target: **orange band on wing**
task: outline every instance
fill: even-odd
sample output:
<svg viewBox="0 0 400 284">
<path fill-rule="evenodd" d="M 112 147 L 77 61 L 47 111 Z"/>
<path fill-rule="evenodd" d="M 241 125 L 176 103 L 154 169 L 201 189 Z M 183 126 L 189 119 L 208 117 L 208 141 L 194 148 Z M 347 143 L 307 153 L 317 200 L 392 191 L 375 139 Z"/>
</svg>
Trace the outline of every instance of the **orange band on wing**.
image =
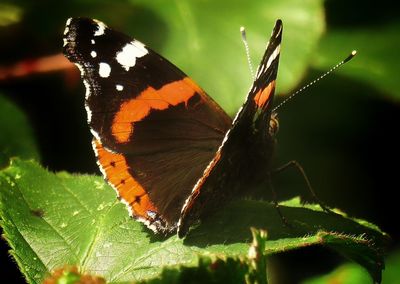
<svg viewBox="0 0 400 284">
<path fill-rule="evenodd" d="M 156 208 L 150 200 L 146 192 L 143 188 L 132 176 L 129 172 L 129 167 L 123 155 L 111 152 L 104 148 L 99 140 L 94 140 L 93 142 L 99 163 L 105 174 L 108 181 L 118 193 L 121 198 L 125 201 L 132 211 L 133 215 L 136 217 L 141 217 L 149 220 L 148 211 L 158 212 Z"/>
<path fill-rule="evenodd" d="M 186 77 L 184 79 L 170 83 L 157 90 L 151 87 L 149 87 L 133 99 L 123 103 L 116 115 L 115 115 L 112 126 L 112 134 L 117 141 L 121 143 L 128 142 L 131 135 L 133 133 L 134 123 L 143 119 L 149 114 L 151 109 L 162 110 L 169 108 L 171 106 L 175 106 L 184 102 L 186 105 L 188 101 L 196 92 L 201 94 L 204 92 L 190 78 Z"/>
<path fill-rule="evenodd" d="M 274 80 L 270 82 L 267 87 L 257 93 L 254 98 L 254 101 L 259 108 L 260 108 L 264 107 L 270 97 L 274 92 L 275 86 L 275 80 Z"/>
</svg>

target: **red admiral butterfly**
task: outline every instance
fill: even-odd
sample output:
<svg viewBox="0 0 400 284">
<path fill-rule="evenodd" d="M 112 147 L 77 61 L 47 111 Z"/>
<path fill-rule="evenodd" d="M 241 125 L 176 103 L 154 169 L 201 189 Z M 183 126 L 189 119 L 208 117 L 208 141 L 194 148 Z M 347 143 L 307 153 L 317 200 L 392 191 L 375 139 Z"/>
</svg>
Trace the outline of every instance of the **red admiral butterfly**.
<svg viewBox="0 0 400 284">
<path fill-rule="evenodd" d="M 155 232 L 168 233 L 177 231 L 180 237 L 184 236 L 193 222 L 221 205 L 222 201 L 239 194 L 243 186 L 266 178 L 270 171 L 270 162 L 275 142 L 274 135 L 277 129 L 276 115 L 271 112 L 278 66 L 283 22 L 277 20 L 252 86 L 245 102 L 233 120 L 191 79 L 170 62 L 135 39 L 109 28 L 100 21 L 83 18 L 72 18 L 67 21 L 64 36 L 64 55 L 79 67 L 86 87 L 85 104 L 90 130 L 94 137 L 93 145 L 100 169 L 106 179 L 116 191 L 121 200 L 127 205 L 130 214 Z"/>
</svg>

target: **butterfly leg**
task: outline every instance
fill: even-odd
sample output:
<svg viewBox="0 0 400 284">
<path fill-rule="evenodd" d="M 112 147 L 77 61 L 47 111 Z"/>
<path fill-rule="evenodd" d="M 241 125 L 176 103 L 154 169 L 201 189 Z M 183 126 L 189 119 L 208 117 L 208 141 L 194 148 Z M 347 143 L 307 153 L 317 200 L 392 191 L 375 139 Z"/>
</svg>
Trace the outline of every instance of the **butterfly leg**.
<svg viewBox="0 0 400 284">
<path fill-rule="evenodd" d="M 291 167 L 293 167 L 299 171 L 303 177 L 305 181 L 309 191 L 311 194 L 314 201 L 318 203 L 320 206 L 325 212 L 332 213 L 332 211 L 327 207 L 325 203 L 320 200 L 317 196 L 303 168 L 296 160 L 291 160 L 293 161 L 290 161 L 278 168 L 273 171 L 272 174 L 276 174 L 281 172 Z"/>
<path fill-rule="evenodd" d="M 272 183 L 271 175 L 272 174 L 268 173 L 268 184 L 272 194 L 272 197 L 274 205 L 282 221 L 285 226 L 290 227 L 290 225 L 286 218 L 283 214 L 277 200 L 277 192 L 276 192 Z"/>
</svg>

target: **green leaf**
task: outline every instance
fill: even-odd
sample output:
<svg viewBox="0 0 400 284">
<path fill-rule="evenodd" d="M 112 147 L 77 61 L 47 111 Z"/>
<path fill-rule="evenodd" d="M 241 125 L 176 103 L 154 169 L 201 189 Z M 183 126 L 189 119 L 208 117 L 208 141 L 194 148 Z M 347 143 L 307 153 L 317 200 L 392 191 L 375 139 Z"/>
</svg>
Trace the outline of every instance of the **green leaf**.
<svg viewBox="0 0 400 284">
<path fill-rule="evenodd" d="M 231 204 L 227 210 L 220 210 L 209 220 L 205 220 L 202 226 L 192 232 L 186 239 L 186 243 L 204 247 L 212 248 L 212 244 L 233 244 L 250 240 L 250 236 L 246 228 L 253 226 L 259 228 L 267 228 L 269 238 L 266 249 L 266 254 L 274 254 L 308 246 L 321 245 L 328 247 L 364 266 L 370 273 L 372 278 L 378 281 L 381 277 L 381 272 L 384 266 L 383 254 L 389 240 L 388 236 L 382 232 L 374 225 L 363 220 L 351 219 L 346 217 L 343 213 L 335 214 L 328 214 L 322 211 L 318 205 L 301 206 L 299 197 L 283 203 L 281 209 L 283 214 L 290 222 L 290 227 L 283 226 L 275 208 L 269 204 L 249 200 Z M 223 248 L 216 245 L 219 249 Z"/>
<path fill-rule="evenodd" d="M 17 156 L 26 159 L 33 158 L 39 160 L 39 155 L 34 137 L 30 126 L 26 117 L 17 106 L 0 94 L 0 127 L 1 131 L 0 140 L 0 164 L 8 163 L 8 157 Z"/>
<path fill-rule="evenodd" d="M 239 0 L 223 1 L 195 1 L 187 0 L 173 1 L 155 0 L 151 1 L 143 0 L 130 0 L 132 7 L 128 8 L 125 5 L 121 13 L 110 13 L 109 1 L 104 11 L 98 7 L 90 16 L 102 20 L 108 25 L 133 36 L 161 54 L 179 67 L 196 81 L 201 86 L 230 114 L 234 114 L 244 101 L 251 84 L 252 80 L 239 30 L 242 25 L 247 29 L 249 43 L 255 69 L 260 61 L 275 22 L 279 18 L 283 19 L 284 31 L 281 61 L 279 71 L 278 92 L 287 92 L 295 86 L 301 79 L 310 63 L 311 57 L 325 28 L 323 0 L 300 1 L 292 0 L 283 1 L 277 0 L 263 0 L 243 1 Z M 117 7 L 113 7 L 113 11 L 121 11 Z M 130 11 L 128 16 L 126 10 Z"/>
<path fill-rule="evenodd" d="M 392 253 L 387 259 L 387 264 L 383 274 L 383 283 L 386 284 L 394 284 L 398 282 L 400 278 L 400 272 L 399 268 L 400 266 L 400 250 L 398 247 L 397 250 Z"/>
<path fill-rule="evenodd" d="M 237 258 L 229 257 L 225 259 L 218 258 L 214 259 L 206 256 L 202 256 L 195 267 L 180 266 L 175 268 L 164 268 L 160 275 L 158 277 L 140 282 L 141 283 L 155 284 L 162 283 L 256 283 L 254 282 L 246 282 L 246 276 L 249 274 L 250 266 L 247 262 Z M 267 282 L 259 282 L 263 284 Z"/>
<path fill-rule="evenodd" d="M 359 265 L 352 263 L 348 263 L 343 265 L 342 265 L 327 275 L 315 277 L 303 282 L 305 284 L 334 283 L 349 284 L 370 283 L 369 277 L 367 272 L 364 268 Z M 399 282 L 400 276 L 400 251 L 398 250 L 393 253 L 387 258 L 386 267 L 384 271 L 382 279 L 382 283 L 387 284 L 394 284 Z"/>
<path fill-rule="evenodd" d="M 398 35 L 400 28 L 400 21 L 394 22 L 380 26 L 369 26 L 361 28 L 354 28 L 338 29 L 330 31 L 326 36 L 322 38 L 313 67 L 324 70 L 326 70 L 337 63 L 341 59 L 340 56 L 344 57 L 349 54 L 352 50 L 356 49 L 358 53 L 357 57 L 339 72 L 360 81 L 361 81 L 379 90 L 393 99 L 400 100 L 400 89 L 398 86 L 398 70 L 398 62 L 400 62 L 400 55 L 398 51 L 400 48 L 400 38 Z"/>
<path fill-rule="evenodd" d="M 0 27 L 2 27 L 14 24 L 20 21 L 22 16 L 22 10 L 18 6 L 7 3 L 0 3 Z"/>
<path fill-rule="evenodd" d="M 56 174 L 50 173 L 32 161 L 24 162 L 13 158 L 11 165 L 0 172 L 0 215 L 5 237 L 11 247 L 11 252 L 29 283 L 40 283 L 42 279 L 52 271 L 66 265 L 77 265 L 82 273 L 101 276 L 110 282 L 116 282 L 151 279 L 160 275 L 164 267 L 198 267 L 199 256 L 227 258 L 247 257 L 252 238 L 249 227 L 268 228 L 268 240 L 265 244 L 265 253 L 268 255 L 312 245 L 322 245 L 333 249 L 363 264 L 375 279 L 379 279 L 383 263 L 382 252 L 388 237 L 374 226 L 364 221 L 353 220 L 342 215 L 322 212 L 318 206 L 301 206 L 297 198 L 282 205 L 282 212 L 290 222 L 290 226 L 284 226 L 274 206 L 267 202 L 244 200 L 233 202 L 190 231 L 188 236 L 183 240 L 174 235 L 169 237 L 156 236 L 141 224 L 129 218 L 124 205 L 116 200 L 114 191 L 99 177 L 84 175 L 71 175 L 64 172 Z"/>
<path fill-rule="evenodd" d="M 316 277 L 303 282 L 303 284 L 320 284 L 331 283 L 350 284 L 371 283 L 370 277 L 367 271 L 360 266 L 354 263 L 348 263 L 350 264 L 343 265 L 334 270 L 333 272 L 327 275 Z"/>
<path fill-rule="evenodd" d="M 223 259 L 219 256 L 213 258 L 203 256 L 199 258 L 198 267 L 188 267 L 182 266 L 178 268 L 167 268 L 162 271 L 161 276 L 141 283 L 149 283 L 153 284 L 160 283 L 267 283 L 267 272 L 266 257 L 264 253 L 267 237 L 266 231 L 252 228 L 253 241 L 250 247 L 248 257 L 230 257 Z"/>
</svg>

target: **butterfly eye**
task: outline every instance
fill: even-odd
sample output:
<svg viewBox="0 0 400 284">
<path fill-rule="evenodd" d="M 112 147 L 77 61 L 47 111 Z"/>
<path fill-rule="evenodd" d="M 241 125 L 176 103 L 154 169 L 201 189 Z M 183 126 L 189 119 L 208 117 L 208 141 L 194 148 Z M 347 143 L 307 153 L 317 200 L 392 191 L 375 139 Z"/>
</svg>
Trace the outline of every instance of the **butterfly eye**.
<svg viewBox="0 0 400 284">
<path fill-rule="evenodd" d="M 277 117 L 277 113 L 272 112 L 269 124 L 269 132 L 271 136 L 275 136 L 279 129 L 279 122 Z"/>
</svg>

